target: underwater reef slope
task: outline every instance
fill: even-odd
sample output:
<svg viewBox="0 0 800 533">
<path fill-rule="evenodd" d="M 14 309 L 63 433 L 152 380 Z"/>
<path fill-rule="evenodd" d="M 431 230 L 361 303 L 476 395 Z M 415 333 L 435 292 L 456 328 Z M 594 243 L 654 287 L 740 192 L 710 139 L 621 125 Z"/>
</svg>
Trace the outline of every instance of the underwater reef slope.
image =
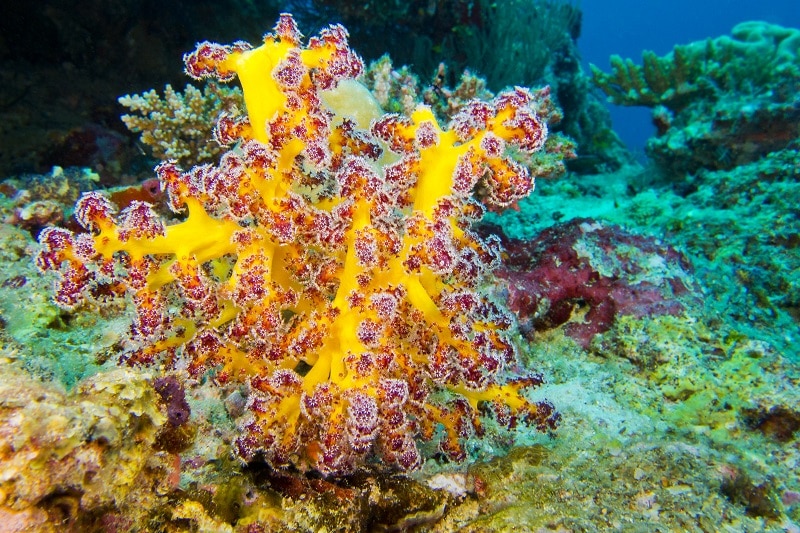
<svg viewBox="0 0 800 533">
<path fill-rule="evenodd" d="M 214 87 L 129 98 L 129 123 L 172 160 L 159 164 L 156 181 L 108 188 L 93 168 L 56 168 L 45 174 L 8 176 L 0 188 L 0 532 L 522 531 L 800 531 L 800 249 L 800 157 L 780 103 L 797 102 L 796 31 L 751 23 L 705 45 L 703 55 L 752 45 L 771 51 L 783 75 L 760 86 L 709 75 L 716 90 L 689 90 L 679 105 L 650 75 L 631 66 L 597 82 L 610 87 L 643 77 L 652 88 L 618 94 L 674 113 L 670 128 L 688 129 L 691 121 L 720 126 L 703 114 L 723 102 L 728 110 L 768 109 L 777 123 L 768 143 L 713 130 L 731 158 L 686 157 L 686 146 L 671 141 L 652 151 L 654 167 L 626 166 L 616 172 L 578 176 L 565 171 L 576 144 L 551 129 L 562 117 L 548 89 L 515 88 L 488 96 L 479 78 L 465 75 L 456 87 L 417 87 L 419 80 L 384 59 L 366 72 L 339 25 L 304 40 L 290 15 L 283 15 L 262 45 L 202 43 L 184 58 L 190 75 L 241 82 L 242 92 Z M 692 44 L 664 60 L 644 60 L 666 72 L 697 47 Z M 421 104 L 425 90 L 438 92 L 439 107 Z M 218 141 L 212 151 L 197 140 L 200 132 Z"/>
</svg>

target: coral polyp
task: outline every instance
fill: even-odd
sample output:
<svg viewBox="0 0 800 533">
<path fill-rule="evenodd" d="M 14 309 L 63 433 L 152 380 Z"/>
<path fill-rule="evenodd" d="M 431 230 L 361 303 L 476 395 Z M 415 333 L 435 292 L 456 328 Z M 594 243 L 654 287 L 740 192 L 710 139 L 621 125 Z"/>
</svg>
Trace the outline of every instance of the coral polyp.
<svg viewBox="0 0 800 533">
<path fill-rule="evenodd" d="M 440 449 L 456 461 L 465 458 L 463 439 L 482 429 L 478 414 L 486 405 L 506 427 L 522 422 L 546 431 L 554 428 L 559 417 L 550 403 L 528 401 L 525 391 L 543 382 L 539 374 L 511 377 L 504 372 L 516 357 L 509 314 L 482 291 L 482 284 L 499 262 L 498 241 L 480 237 L 469 228 L 487 209 L 500 210 L 531 193 L 536 170 L 513 159 L 510 153 L 531 154 L 545 150 L 549 92 L 513 88 L 489 101 L 468 103 L 446 128 L 441 126 L 428 106 L 419 106 L 410 116 L 384 115 L 367 90 L 354 79 L 362 72 L 362 60 L 349 48 L 344 27 L 330 26 L 303 46 L 293 18 L 284 14 L 261 46 L 202 43 L 184 58 L 190 76 L 241 81 L 248 115 L 222 115 L 214 137 L 229 147 L 217 166 L 203 165 L 185 171 L 172 162 L 162 163 L 156 171 L 178 223 L 162 220 L 148 203 L 134 201 L 121 211 L 102 193 L 87 193 L 78 202 L 75 214 L 85 233 L 50 228 L 41 233 L 40 268 L 59 272 L 56 301 L 68 309 L 110 294 L 127 295 L 137 309 L 130 328 L 133 342 L 122 358 L 133 365 L 188 360 L 187 370 L 196 377 L 212 369 L 218 383 L 245 383 L 250 394 L 235 448 L 246 461 L 260 455 L 274 467 L 294 466 L 339 475 L 372 465 L 399 470 L 416 469 L 422 462 L 417 440 L 438 440 Z"/>
</svg>

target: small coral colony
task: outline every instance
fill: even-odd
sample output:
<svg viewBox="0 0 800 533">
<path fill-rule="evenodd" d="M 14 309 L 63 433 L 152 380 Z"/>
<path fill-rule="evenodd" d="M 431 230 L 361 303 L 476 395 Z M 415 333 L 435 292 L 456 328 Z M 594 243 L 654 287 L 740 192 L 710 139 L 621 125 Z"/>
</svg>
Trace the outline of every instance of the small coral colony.
<svg viewBox="0 0 800 533">
<path fill-rule="evenodd" d="M 259 48 L 240 42 L 227 46 L 204 42 L 184 58 L 189 76 L 241 82 L 246 109 L 220 116 L 213 137 L 227 149 L 217 166 L 208 164 L 186 170 L 167 160 L 156 169 L 172 213 L 163 218 L 147 202 L 135 201 L 120 211 L 103 193 L 85 193 L 74 210 L 82 232 L 52 227 L 41 232 L 40 269 L 57 272 L 56 301 L 65 308 L 127 295 L 136 307 L 123 360 L 129 364 L 164 364 L 197 377 L 210 372 L 218 383 L 241 383 L 248 388 L 247 414 L 240 418 L 235 450 L 247 461 L 258 454 L 274 467 L 294 466 L 330 474 L 346 474 L 370 465 L 401 471 L 417 468 L 423 460 L 418 443 L 431 440 L 454 461 L 465 458 L 464 439 L 483 430 L 486 415 L 505 428 L 524 423 L 545 431 L 556 428 L 559 416 L 548 401 L 529 402 L 526 391 L 542 382 L 540 374 L 510 375 L 516 355 L 508 312 L 492 298 L 485 282 L 500 261 L 497 239 L 480 237 L 469 228 L 488 210 L 501 211 L 530 193 L 539 170 L 531 161 L 534 153 L 548 153 L 559 159 L 571 155 L 554 137 L 548 138 L 548 122 L 558 119 L 548 92 L 513 88 L 489 100 L 467 102 L 444 127 L 428 106 L 420 105 L 410 115 L 384 114 L 369 91 L 356 80 L 363 70 L 362 60 L 348 46 L 345 28 L 332 25 L 304 44 L 292 16 L 284 14 Z"/>
</svg>

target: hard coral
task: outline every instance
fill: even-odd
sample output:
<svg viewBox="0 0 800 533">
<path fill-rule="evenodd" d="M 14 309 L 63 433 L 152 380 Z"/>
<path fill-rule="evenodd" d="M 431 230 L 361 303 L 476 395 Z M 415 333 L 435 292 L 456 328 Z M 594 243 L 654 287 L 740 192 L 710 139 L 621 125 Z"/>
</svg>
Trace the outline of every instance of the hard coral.
<svg viewBox="0 0 800 533">
<path fill-rule="evenodd" d="M 156 157 L 176 160 L 181 164 L 191 165 L 216 161 L 225 150 L 219 145 L 209 140 L 215 122 L 220 114 L 234 111 L 236 107 L 242 105 L 242 95 L 238 88 L 229 89 L 210 82 L 201 90 L 187 84 L 183 93 L 177 92 L 169 84 L 165 87 L 163 99 L 153 89 L 139 95 L 126 95 L 119 98 L 119 103 L 130 110 L 131 114 L 125 114 L 121 118 L 130 131 L 141 134 L 141 141 L 151 148 Z"/>
<path fill-rule="evenodd" d="M 612 72 L 607 74 L 592 66 L 593 80 L 615 104 L 653 107 L 653 118 L 658 135 L 648 141 L 647 152 L 664 168 L 676 174 L 708 169 L 728 169 L 757 160 L 767 154 L 796 144 L 800 138 L 800 100 L 797 96 L 800 85 L 800 30 L 759 22 L 743 22 L 732 29 L 732 35 L 676 46 L 672 52 L 663 57 L 645 51 L 641 67 L 616 55 L 611 58 Z"/>
<path fill-rule="evenodd" d="M 631 234 L 616 226 L 608 225 L 588 219 L 575 219 L 543 231 L 536 239 L 529 241 L 510 240 L 505 244 L 509 254 L 495 274 L 508 283 L 509 307 L 517 314 L 526 335 L 564 325 L 566 334 L 586 348 L 594 336 L 608 330 L 617 315 L 647 316 L 679 313 L 684 307 L 675 297 L 687 294 L 691 286 L 688 274 L 689 265 L 683 256 L 673 249 L 648 238 Z"/>
<path fill-rule="evenodd" d="M 667 56 L 659 57 L 650 51 L 643 52 L 643 65 L 639 66 L 618 56 L 611 56 L 612 73 L 606 74 L 592 64 L 593 80 L 608 96 L 612 102 L 619 105 L 664 106 L 673 112 L 680 113 L 688 104 L 703 99 L 712 99 L 717 95 L 729 92 L 758 94 L 761 88 L 771 85 L 794 85 L 800 72 L 800 30 L 757 21 L 750 21 L 739 24 L 733 28 L 731 35 L 676 46 Z"/>
<path fill-rule="evenodd" d="M 456 460 L 466 455 L 459 441 L 480 427 L 477 411 L 486 404 L 507 427 L 522 421 L 544 430 L 554 428 L 558 417 L 549 403 L 530 403 L 523 389 L 542 383 L 541 375 L 504 379 L 501 372 L 516 356 L 508 335 L 511 317 L 477 290 L 498 261 L 497 240 L 480 238 L 468 228 L 485 210 L 471 195 L 479 184 L 483 204 L 499 210 L 531 192 L 534 177 L 508 153 L 529 154 L 543 149 L 548 127 L 536 110 L 547 108 L 546 95 L 515 87 L 487 102 L 476 101 L 464 107 L 448 129 L 441 128 L 430 109 L 421 105 L 409 116 L 383 115 L 365 88 L 353 80 L 362 72 L 362 60 L 347 47 L 347 31 L 339 25 L 326 28 L 304 48 L 292 16 L 284 15 L 258 49 L 241 42 L 228 46 L 204 42 L 185 58 L 187 72 L 194 77 L 240 78 L 249 116 L 223 115 L 216 125 L 215 138 L 230 148 L 217 168 L 206 164 L 184 173 L 171 161 L 156 169 L 172 210 L 186 217 L 183 222 L 167 226 L 146 203 L 134 202 L 121 212 L 101 193 L 88 193 L 79 200 L 75 213 L 88 234 L 48 227 L 41 235 L 40 268 L 59 272 L 56 301 L 70 309 L 98 294 L 129 294 L 137 309 L 131 329 L 134 344 L 124 357 L 130 363 L 189 360 L 188 371 L 195 376 L 214 368 L 217 381 L 246 383 L 249 387 L 248 411 L 235 447 L 246 461 L 260 453 L 273 466 L 295 465 L 333 475 L 351 472 L 379 457 L 387 468 L 410 470 L 422 462 L 415 439 L 438 440 L 443 451 Z"/>
</svg>

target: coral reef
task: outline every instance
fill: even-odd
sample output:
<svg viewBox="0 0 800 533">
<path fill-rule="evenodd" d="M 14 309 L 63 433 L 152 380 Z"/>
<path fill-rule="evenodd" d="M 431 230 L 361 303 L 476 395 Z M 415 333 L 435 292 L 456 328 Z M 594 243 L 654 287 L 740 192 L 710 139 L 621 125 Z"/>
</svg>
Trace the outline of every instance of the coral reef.
<svg viewBox="0 0 800 533">
<path fill-rule="evenodd" d="M 722 93 L 731 92 L 754 95 L 774 84 L 787 84 L 784 89 L 792 89 L 793 79 L 799 75 L 798 52 L 800 45 L 800 33 L 796 30 L 762 22 L 752 21 L 739 24 L 733 28 L 731 35 L 676 46 L 672 52 L 661 58 L 649 51 L 643 52 L 643 66 L 636 66 L 631 59 L 624 60 L 619 56 L 611 56 L 612 74 L 606 74 L 596 67 L 592 67 L 595 82 L 615 104 L 654 107 L 661 104 L 674 113 L 679 113 L 694 101 L 711 98 Z"/>
<path fill-rule="evenodd" d="M 17 533 L 140 531 L 239 531 L 334 531 L 353 532 L 409 527 L 439 520 L 451 498 L 407 477 L 357 475 L 337 484 L 325 480 L 272 471 L 259 464 L 247 471 L 236 461 L 228 461 L 230 436 L 221 431 L 232 426 L 208 419 L 197 389 L 189 398 L 174 377 L 155 378 L 136 369 L 110 368 L 80 383 L 68 394 L 52 384 L 35 380 L 7 355 L 6 346 L 0 346 L 4 371 L 0 381 L 0 457 L 4 463 L 0 478 L 0 530 Z M 176 431 L 187 426 L 185 412 L 190 401 L 195 410 L 191 427 L 198 428 L 197 437 L 174 449 Z"/>
<path fill-rule="evenodd" d="M 679 252 L 652 239 L 630 233 L 619 227 L 588 219 L 577 218 L 542 231 L 537 238 L 529 241 L 504 239 L 507 256 L 495 275 L 507 285 L 509 307 L 517 314 L 523 333 L 530 337 L 536 332 L 565 325 L 565 333 L 586 348 L 596 334 L 607 331 L 617 317 L 627 315 L 645 317 L 663 314 L 679 314 L 684 308 L 679 299 L 691 296 L 692 278 L 688 262 Z"/>
<path fill-rule="evenodd" d="M 441 63 L 439 69 L 432 85 L 423 91 L 423 100 L 435 110 L 437 116 L 451 118 L 455 116 L 467 103 L 476 98 L 484 100 L 492 98 L 494 94 L 489 90 L 485 79 L 466 70 L 462 74 L 454 88 L 450 89 L 445 85 L 446 75 L 446 67 Z"/>
<path fill-rule="evenodd" d="M 727 169 L 756 160 L 771 152 L 790 146 L 800 138 L 800 100 L 797 95 L 800 88 L 800 30 L 754 21 L 738 24 L 730 35 L 679 46 L 662 58 L 645 51 L 641 67 L 616 55 L 611 58 L 612 73 L 607 74 L 592 65 L 593 80 L 615 104 L 652 107 L 657 136 L 647 142 L 647 152 L 659 165 L 674 175 L 706 169 Z"/>
<path fill-rule="evenodd" d="M 439 73 L 431 86 L 418 93 L 419 79 L 405 67 L 398 70 L 392 69 L 392 64 L 387 55 L 370 65 L 362 78 L 382 108 L 401 113 L 412 114 L 420 99 L 431 108 L 439 121 L 443 123 L 450 123 L 470 104 L 475 100 L 491 100 L 496 95 L 487 89 L 485 80 L 465 70 L 455 87 L 450 88 L 445 85 L 444 64 L 440 65 Z M 520 152 L 514 155 L 517 162 L 522 163 L 540 178 L 558 178 L 566 174 L 568 164 L 578 157 L 576 144 L 572 139 L 554 130 L 563 121 L 563 113 L 551 97 L 553 93 L 548 86 L 536 91 L 535 98 L 541 103 L 538 112 L 548 125 L 549 129 L 545 149 L 533 152 Z"/>
<path fill-rule="evenodd" d="M 0 186 L 0 194 L 5 200 L 0 202 L 0 218 L 5 223 L 20 227 L 36 235 L 47 225 L 64 225 L 66 212 L 82 193 L 96 188 L 101 176 L 86 168 L 81 169 L 74 167 L 66 169 L 54 167 L 49 174 L 43 175 L 28 174 L 5 180 Z"/>
<path fill-rule="evenodd" d="M 798 258 L 796 214 L 798 153 L 793 149 L 785 149 L 729 171 L 699 171 L 677 185 L 633 169 L 619 173 L 540 183 L 536 194 L 520 202 L 521 211 L 492 218 L 510 235 L 533 239 L 557 222 L 586 216 L 627 227 L 641 235 L 652 235 L 682 252 L 692 264 L 692 292 L 701 298 L 680 299 L 683 312 L 640 318 L 630 315 L 617 316 L 608 331 L 594 336 L 587 350 L 566 348 L 575 344 L 564 327 L 537 332 L 526 349 L 532 365 L 545 370 L 557 390 L 545 389 L 563 415 L 550 471 L 532 468 L 527 478 L 514 471 L 512 481 L 500 480 L 498 495 L 489 497 L 500 511 L 481 515 L 476 509 L 491 509 L 489 501 L 460 507 L 438 524 L 444 532 L 458 523 L 464 530 L 498 529 L 514 519 L 531 524 L 578 529 L 604 529 L 615 514 L 646 529 L 680 530 L 690 526 L 713 531 L 718 529 L 769 531 L 795 530 L 800 519 L 797 434 L 796 428 L 798 393 L 797 355 L 799 335 L 794 277 Z M 549 494 L 540 484 L 535 500 L 520 498 L 521 490 L 503 490 L 506 486 L 519 487 L 521 478 L 536 483 L 551 477 L 558 480 Z M 578 435 L 592 435 L 583 446 L 570 442 L 573 422 Z M 718 517 L 698 526 L 692 516 Z M 646 255 L 633 261 L 637 268 L 648 264 Z M 598 464 L 581 465 L 581 456 Z M 598 434 L 608 432 L 608 441 Z"/>
<path fill-rule="evenodd" d="M 645 319 L 621 316 L 608 331 L 595 337 L 588 353 L 554 332 L 537 336 L 525 349 L 532 364 L 543 365 L 556 384 L 548 393 L 557 396 L 564 416 L 556 446 L 519 446 L 506 455 L 471 464 L 466 473 L 467 498 L 457 503 L 431 530 L 436 531 L 508 531 L 524 523 L 528 529 L 621 530 L 627 527 L 651 530 L 745 531 L 749 530 L 779 532 L 796 527 L 787 514 L 797 519 L 796 491 L 800 481 L 793 469 L 798 456 L 796 441 L 781 441 L 752 428 L 751 409 L 793 411 L 798 397 L 796 362 L 777 353 L 767 343 L 751 340 L 715 323 L 712 330 L 696 320 L 697 305 L 689 303 L 683 316 L 662 315 Z"/>
<path fill-rule="evenodd" d="M 612 170 L 630 162 L 631 157 L 611 127 L 610 113 L 592 90 L 590 78 L 583 71 L 576 43 L 581 29 L 581 11 L 575 3 L 553 0 L 480 2 L 448 1 L 413 8 L 413 4 L 388 1 L 371 2 L 367 9 L 348 7 L 346 2 L 315 2 L 318 12 L 303 13 L 302 21 L 341 19 L 353 30 L 353 41 L 357 48 L 388 53 L 397 63 L 412 66 L 399 73 L 398 80 L 410 80 L 408 74 L 411 70 L 424 80 L 420 86 L 425 87 L 426 102 L 436 108 L 440 96 L 449 101 L 450 95 L 440 95 L 442 87 L 458 84 L 463 72 L 473 72 L 466 77 L 495 92 L 511 86 L 550 86 L 554 100 L 563 112 L 563 120 L 555 129 L 573 139 L 581 147 L 579 157 L 568 163 L 573 171 L 587 173 Z"/>
<path fill-rule="evenodd" d="M 488 87 L 493 90 L 516 84 L 549 86 L 556 104 L 562 110 L 563 118 L 555 129 L 575 141 L 580 148 L 577 159 L 569 162 L 570 169 L 583 173 L 613 170 L 629 162 L 631 158 L 621 141 L 611 128 L 611 119 L 608 110 L 592 91 L 590 78 L 583 71 L 576 42 L 580 34 L 582 16 L 578 6 L 570 2 L 543 0 L 532 2 L 517 0 L 505 0 L 500 2 L 482 3 L 474 8 L 480 12 L 479 22 L 465 27 L 457 27 L 446 39 L 444 62 L 457 74 L 466 67 L 484 76 Z"/>
<path fill-rule="evenodd" d="M 131 518 L 137 515 L 137 507 L 155 498 L 147 471 L 164 469 L 163 457 L 153 454 L 151 448 L 158 430 L 166 420 L 154 391 L 141 373 L 126 369 L 110 371 L 84 382 L 68 396 L 36 381 L 3 360 L 4 369 L 0 383 L 0 458 L 3 466 L 0 476 L 0 516 L 4 531 L 64 531 L 55 525 L 69 526 L 83 515 L 100 515 L 110 507 L 123 511 Z"/>
<path fill-rule="evenodd" d="M 712 312 L 723 311 L 737 319 L 750 334 L 772 334 L 770 341 L 789 349 L 798 339 L 791 334 L 800 319 L 800 288 L 794 279 L 800 268 L 798 233 L 800 229 L 795 201 L 800 193 L 800 183 L 797 179 L 800 157 L 794 148 L 773 153 L 753 163 L 728 171 L 700 172 L 690 184 L 694 190 L 688 196 L 692 200 L 694 217 L 702 217 L 702 225 L 680 217 L 688 211 L 684 208 L 675 213 L 670 225 L 672 231 L 680 232 L 688 243 L 686 247 L 698 258 L 696 262 L 710 292 L 715 295 L 713 302 L 722 302 Z"/>
<path fill-rule="evenodd" d="M 47 0 L 30 11 L 30 34 L 42 42 L 3 40 L 0 177 L 0 254 L 0 530 L 81 533 L 139 532 L 394 531 L 800 531 L 800 322 L 797 151 L 792 143 L 768 149 L 754 130 L 782 110 L 763 135 L 786 140 L 796 98 L 796 32 L 761 24 L 746 25 L 730 46 L 761 49 L 763 72 L 736 78 L 752 58 L 748 52 L 723 54 L 722 38 L 705 44 L 723 60 L 702 63 L 717 76 L 709 93 L 703 79 L 682 78 L 687 101 L 661 90 L 658 115 L 665 132 L 677 118 L 713 110 L 722 141 L 743 151 L 717 164 L 701 149 L 693 161 L 676 140 L 660 165 L 681 177 L 671 181 L 642 166 L 537 183 L 537 195 L 526 195 L 534 177 L 558 175 L 574 149 L 556 103 L 574 110 L 587 87 L 576 73 L 574 52 L 561 47 L 544 70 L 550 90 L 489 92 L 483 79 L 444 65 L 429 85 L 384 57 L 364 73 L 337 25 L 303 44 L 289 18 L 283 18 L 263 46 L 203 44 L 187 58 L 191 71 L 241 82 L 240 103 L 213 126 L 217 112 L 194 124 L 223 142 L 215 159 L 185 172 L 175 161 L 161 164 L 158 178 L 139 183 L 148 158 L 133 159 L 118 151 L 116 95 L 170 82 L 165 55 L 224 10 L 224 25 L 257 39 L 256 16 L 242 22 L 241 13 L 265 10 L 270 3 L 197 2 L 181 31 L 164 30 L 163 21 L 185 18 L 185 7 L 134 3 L 148 13 L 132 17 L 131 2 L 110 2 Z M 368 2 L 358 5 L 323 1 L 362 17 L 381 3 L 389 8 L 373 17 L 429 20 L 460 7 L 491 8 L 496 2 Z M 42 165 L 48 156 L 91 166 L 9 176 L 7 163 L 22 153 Z M 54 135 L 34 154 L 24 113 L 40 109 Z M 48 45 L 54 51 L 49 76 L 33 64 L 9 67 L 6 53 L 30 61 Z M 485 24 L 473 8 L 430 30 Z M 583 153 L 570 164 L 602 171 L 608 167 Z M 100 32 L 95 27 L 111 8 L 120 16 Z M 533 133 L 539 149 L 529 153 L 516 147 Z M 601 129 L 589 129 L 599 145 L 613 146 Z M 129 71 L 110 89 L 116 63 Z M 51 302 L 55 279 L 62 306 Z"/>
<path fill-rule="evenodd" d="M 620 209 L 608 215 L 619 224 L 629 223 L 648 227 L 653 234 L 663 236 L 689 256 L 694 267 L 695 279 L 701 284 L 706 295 L 703 299 L 710 317 L 731 319 L 745 335 L 766 340 L 787 353 L 797 352 L 799 337 L 797 329 L 800 318 L 800 288 L 794 280 L 800 264 L 796 199 L 800 193 L 797 171 L 800 166 L 800 156 L 796 150 L 788 149 L 772 153 L 756 161 L 731 170 L 703 171 L 685 179 L 678 190 L 664 184 L 658 189 L 646 189 L 628 201 L 619 204 Z"/>
<path fill-rule="evenodd" d="M 24 354 L 20 361 L 25 370 L 38 377 L 68 387 L 74 386 L 76 382 L 97 371 L 100 360 L 106 358 L 125 333 L 125 325 L 109 319 L 106 313 L 100 312 L 71 315 L 65 313 L 52 302 L 52 280 L 42 277 L 32 260 L 36 245 L 29 232 L 5 223 L 0 223 L 0 261 L 3 266 L 0 276 L 0 339 L 7 344 L 9 350 L 21 350 Z M 117 302 L 124 309 L 125 302 Z M 75 336 L 73 329 L 81 333 Z"/>
<path fill-rule="evenodd" d="M 398 70 L 393 67 L 392 61 L 388 54 L 372 62 L 365 70 L 362 81 L 369 89 L 382 109 L 387 112 L 411 115 L 419 102 L 420 82 L 418 76 L 412 72 L 406 65 Z M 486 99 L 490 99 L 492 95 L 481 95 Z M 441 114 L 437 112 L 437 117 L 441 118 Z"/>
<path fill-rule="evenodd" d="M 160 160 L 173 160 L 184 166 L 205 163 L 216 163 L 221 155 L 225 152 L 225 148 L 212 140 L 213 128 L 221 114 L 236 114 L 237 108 L 243 106 L 243 98 L 240 90 L 236 87 L 229 88 L 213 83 L 207 83 L 201 90 L 187 84 L 182 94 L 175 91 L 169 84 L 165 87 L 163 99 L 154 89 L 139 95 L 128 95 L 118 98 L 119 103 L 128 109 L 129 113 L 122 116 L 122 120 L 131 132 L 141 133 L 141 141 L 151 149 L 154 156 Z"/>
<path fill-rule="evenodd" d="M 652 390 L 636 399 L 640 412 L 655 412 L 674 427 L 686 430 L 704 427 L 709 438 L 721 443 L 737 440 L 744 433 L 757 431 L 781 444 L 792 438 L 798 414 L 796 405 L 799 394 L 795 384 L 799 376 L 796 369 L 767 343 L 746 338 L 736 331 L 726 328 L 715 334 L 703 324 L 668 316 L 661 316 L 645 323 L 628 316 L 621 318 L 612 330 L 596 338 L 590 349 L 599 355 L 613 354 L 634 364 L 637 372 L 646 377 Z M 783 368 L 781 375 L 769 372 L 769 368 Z M 784 430 L 777 427 L 784 423 Z"/>
<path fill-rule="evenodd" d="M 55 301 L 67 309 L 128 293 L 136 308 L 131 345 L 124 357 L 129 363 L 176 362 L 185 354 L 192 376 L 214 368 L 218 382 L 241 382 L 249 386 L 248 412 L 235 445 L 245 460 L 261 455 L 274 467 L 296 466 L 339 475 L 368 466 L 374 456 L 386 467 L 409 470 L 421 463 L 415 437 L 438 440 L 442 451 L 455 460 L 466 456 L 459 442 L 473 431 L 481 431 L 478 409 L 486 405 L 506 427 L 521 422 L 546 430 L 555 427 L 557 416 L 549 402 L 528 402 L 522 391 L 543 381 L 537 373 L 513 379 L 502 374 L 516 354 L 508 335 L 511 322 L 505 312 L 478 290 L 498 259 L 493 239 L 481 240 L 468 228 L 485 210 L 471 195 L 499 211 L 531 192 L 533 173 L 510 157 L 510 153 L 531 154 L 546 149 L 548 94 L 519 88 L 467 105 L 444 131 L 429 108 L 420 105 L 410 117 L 381 114 L 365 87 L 352 80 L 362 72 L 362 61 L 348 47 L 343 27 L 331 26 L 302 48 L 293 18 L 285 14 L 260 48 L 202 43 L 185 60 L 189 75 L 241 81 L 249 116 L 221 116 L 214 133 L 220 144 L 237 146 L 223 156 L 219 167 L 199 166 L 184 173 L 171 161 L 156 169 L 173 212 L 185 214 L 183 222 L 167 226 L 146 203 L 134 202 L 117 216 L 115 206 L 101 193 L 87 193 L 77 202 L 76 217 L 88 234 L 48 227 L 39 237 L 43 248 L 36 262 L 43 270 L 59 272 Z"/>
</svg>

